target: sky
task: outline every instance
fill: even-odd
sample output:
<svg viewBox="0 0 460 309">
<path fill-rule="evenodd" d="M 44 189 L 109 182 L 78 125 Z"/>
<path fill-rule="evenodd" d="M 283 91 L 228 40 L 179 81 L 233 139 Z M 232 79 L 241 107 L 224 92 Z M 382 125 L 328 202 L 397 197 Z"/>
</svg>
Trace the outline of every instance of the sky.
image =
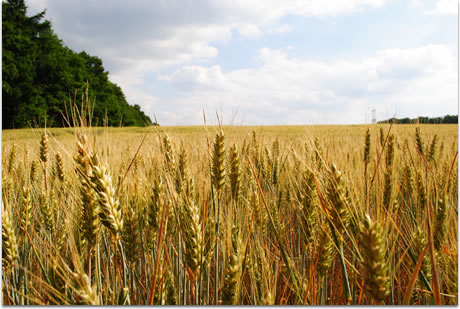
<svg viewBox="0 0 460 309">
<path fill-rule="evenodd" d="M 140 105 L 143 111 L 162 125 L 199 125 L 204 123 L 203 111 L 209 124 L 215 122 L 217 113 L 221 115 L 224 124 L 243 125 L 316 124 L 357 124 L 370 123 L 374 108 L 378 121 L 395 117 L 439 116 L 458 113 L 458 0 L 452 0 L 230 0 L 130 0 L 95 1 L 91 0 L 26 0 L 29 16 L 46 9 L 46 18 L 51 21 L 54 31 L 65 44 L 76 52 L 84 51 L 101 58 L 111 80 L 122 88 L 129 103 Z"/>
</svg>

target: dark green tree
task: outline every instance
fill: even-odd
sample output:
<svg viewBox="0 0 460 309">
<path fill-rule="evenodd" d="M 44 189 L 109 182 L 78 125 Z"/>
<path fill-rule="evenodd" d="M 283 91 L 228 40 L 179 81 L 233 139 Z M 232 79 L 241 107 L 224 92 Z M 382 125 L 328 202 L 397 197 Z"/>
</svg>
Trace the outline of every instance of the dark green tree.
<svg viewBox="0 0 460 309">
<path fill-rule="evenodd" d="M 3 93 L 2 97 L 3 105 L 2 116 L 3 128 L 16 128 L 25 127 L 34 123 L 44 125 L 45 118 L 48 126 L 64 126 L 63 116 L 65 105 L 76 92 L 82 92 L 89 83 L 89 96 L 97 99 L 94 108 L 93 123 L 99 125 L 106 124 L 110 126 L 126 125 L 137 126 L 152 125 L 151 119 L 142 112 L 139 107 L 129 105 L 120 87 L 110 81 L 100 58 L 88 54 L 84 51 L 77 53 L 68 48 L 54 33 L 50 22 L 44 19 L 45 11 L 30 17 L 26 16 L 27 10 L 24 0 L 8 0 L 2 3 L 2 71 L 3 75 L 2 86 Z"/>
<path fill-rule="evenodd" d="M 398 118 L 391 118 L 387 120 L 377 122 L 380 123 L 387 123 L 408 124 L 418 123 L 427 124 L 458 124 L 458 115 L 447 115 L 443 117 L 436 117 L 432 118 L 424 116 L 421 116 L 417 118 L 412 119 L 405 117 L 407 118 L 396 119 Z"/>
</svg>

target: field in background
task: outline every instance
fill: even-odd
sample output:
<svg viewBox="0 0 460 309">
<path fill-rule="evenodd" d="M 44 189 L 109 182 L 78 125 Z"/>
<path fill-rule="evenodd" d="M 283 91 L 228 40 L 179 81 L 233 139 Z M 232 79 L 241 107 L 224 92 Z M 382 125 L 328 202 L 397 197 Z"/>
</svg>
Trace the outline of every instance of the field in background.
<svg viewBox="0 0 460 309">
<path fill-rule="evenodd" d="M 190 127 L 46 129 L 46 137 L 43 129 L 7 130 L 2 131 L 2 228 L 3 304 L 280 304 L 457 304 L 458 190 L 458 127 L 454 125 L 361 125 L 357 126 L 315 126 L 221 127 Z"/>
</svg>

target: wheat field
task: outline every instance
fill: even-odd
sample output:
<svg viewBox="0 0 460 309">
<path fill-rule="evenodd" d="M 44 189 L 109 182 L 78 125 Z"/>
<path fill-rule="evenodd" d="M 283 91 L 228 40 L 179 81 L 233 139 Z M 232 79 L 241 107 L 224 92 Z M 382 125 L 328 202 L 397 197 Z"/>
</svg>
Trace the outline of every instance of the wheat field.
<svg viewBox="0 0 460 309">
<path fill-rule="evenodd" d="M 130 128 L 92 128 L 83 122 L 76 128 L 6 130 L 2 132 L 2 294 L 4 305 L 48 304 L 223 305 L 423 304 L 458 304 L 458 126 L 448 125 L 273 126 L 269 127 L 218 126 Z"/>
</svg>

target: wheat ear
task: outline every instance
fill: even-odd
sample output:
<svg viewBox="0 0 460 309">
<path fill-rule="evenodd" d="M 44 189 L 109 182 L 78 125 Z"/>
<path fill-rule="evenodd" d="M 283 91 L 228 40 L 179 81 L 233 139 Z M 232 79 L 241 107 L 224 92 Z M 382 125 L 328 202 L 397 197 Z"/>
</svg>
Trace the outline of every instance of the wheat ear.
<svg viewBox="0 0 460 309">
<path fill-rule="evenodd" d="M 97 241 L 97 237 L 99 230 L 98 214 L 99 210 L 97 196 L 92 186 L 91 180 L 92 172 L 90 164 L 91 160 L 86 150 L 87 144 L 87 140 L 85 135 L 77 135 L 77 153 L 74 159 L 77 164 L 76 170 L 79 177 L 80 185 L 81 207 L 81 217 L 82 223 L 80 227 L 84 238 L 88 243 L 89 247 L 93 247 Z"/>
<path fill-rule="evenodd" d="M 14 229 L 12 221 L 10 215 L 10 213 L 6 206 L 2 202 L 2 265 L 4 270 L 5 270 L 14 264 L 18 256 L 18 248 Z"/>
<path fill-rule="evenodd" d="M 222 295 L 222 305 L 235 305 L 239 303 L 240 290 L 241 278 L 242 256 L 241 240 L 239 234 L 238 230 L 234 224 L 232 230 L 232 252 L 228 262 L 225 269 L 224 284 Z"/>
<path fill-rule="evenodd" d="M 97 155 L 93 155 L 91 158 L 92 173 L 91 178 L 92 185 L 97 195 L 100 208 L 99 217 L 102 224 L 108 228 L 111 232 L 118 237 L 123 228 L 123 222 L 121 210 L 118 199 L 115 196 L 115 190 L 113 186 L 111 177 L 106 166 L 100 163 Z"/>
<path fill-rule="evenodd" d="M 230 180 L 231 190 L 232 196 L 236 203 L 239 201 L 241 193 L 241 171 L 239 155 L 238 149 L 235 143 L 231 148 L 230 151 Z"/>
<path fill-rule="evenodd" d="M 362 265 L 362 274 L 365 279 L 364 283 L 367 291 L 368 297 L 374 300 L 378 304 L 384 304 L 386 298 L 390 292 L 389 284 L 390 285 L 388 265 L 385 260 L 385 249 L 383 231 L 381 225 L 377 222 L 372 221 L 369 216 L 366 216 L 363 221 L 361 229 L 361 244 L 363 260 Z"/>
<path fill-rule="evenodd" d="M 63 162 L 61 154 L 58 151 L 55 156 L 56 162 L 56 173 L 59 180 L 64 183 L 65 181 L 65 176 Z"/>
<path fill-rule="evenodd" d="M 185 256 L 187 264 L 190 268 L 192 277 L 192 281 L 196 281 L 199 278 L 201 269 L 201 259 L 203 243 L 201 226 L 200 213 L 199 208 L 193 201 L 189 201 L 185 200 L 183 204 L 182 220 L 184 228 L 183 232 L 186 248 Z"/>
<path fill-rule="evenodd" d="M 214 144 L 212 166 L 212 178 L 214 187 L 217 194 L 219 200 L 222 195 L 222 193 L 225 182 L 225 140 L 224 133 L 221 129 L 216 135 Z"/>
</svg>

